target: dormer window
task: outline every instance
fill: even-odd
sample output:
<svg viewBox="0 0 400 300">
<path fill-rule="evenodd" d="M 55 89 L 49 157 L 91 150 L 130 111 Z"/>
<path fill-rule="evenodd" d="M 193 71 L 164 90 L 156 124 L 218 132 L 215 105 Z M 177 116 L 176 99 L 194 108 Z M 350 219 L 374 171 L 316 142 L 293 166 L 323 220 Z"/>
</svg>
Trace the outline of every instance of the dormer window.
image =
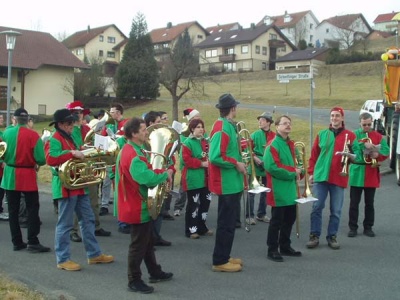
<svg viewBox="0 0 400 300">
<path fill-rule="evenodd" d="M 272 24 L 272 19 L 269 17 L 265 17 L 264 20 L 264 24 L 268 26 L 268 25 Z"/>
<path fill-rule="evenodd" d="M 287 14 L 287 15 L 284 16 L 284 23 L 287 23 L 291 21 L 292 20 L 291 16 Z"/>
</svg>

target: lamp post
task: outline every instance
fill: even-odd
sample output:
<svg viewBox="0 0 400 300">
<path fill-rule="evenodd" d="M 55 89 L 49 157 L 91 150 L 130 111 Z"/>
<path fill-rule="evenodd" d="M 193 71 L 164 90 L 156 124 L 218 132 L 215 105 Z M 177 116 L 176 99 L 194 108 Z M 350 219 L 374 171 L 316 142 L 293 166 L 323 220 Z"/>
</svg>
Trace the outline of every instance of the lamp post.
<svg viewBox="0 0 400 300">
<path fill-rule="evenodd" d="M 12 59 L 12 53 L 15 47 L 16 36 L 21 35 L 21 33 L 11 30 L 7 30 L 9 31 L 4 31 L 0 32 L 0 34 L 5 34 L 6 36 L 6 48 L 8 51 L 8 66 L 7 87 L 7 114 L 6 125 L 9 126 L 10 124 L 10 116 L 11 94 L 11 81 Z"/>
</svg>

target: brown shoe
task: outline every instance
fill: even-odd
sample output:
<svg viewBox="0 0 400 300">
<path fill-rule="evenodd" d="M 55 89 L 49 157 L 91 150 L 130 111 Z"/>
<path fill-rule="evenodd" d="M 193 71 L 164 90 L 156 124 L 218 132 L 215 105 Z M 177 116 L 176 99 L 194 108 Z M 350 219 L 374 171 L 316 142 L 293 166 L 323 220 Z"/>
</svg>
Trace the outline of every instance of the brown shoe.
<svg viewBox="0 0 400 300">
<path fill-rule="evenodd" d="M 57 264 L 57 268 L 60 269 L 68 271 L 77 271 L 81 270 L 81 266 L 78 264 L 70 260 L 67 261 L 63 263 Z"/>
<path fill-rule="evenodd" d="M 88 260 L 88 264 L 108 263 L 110 263 L 114 261 L 114 257 L 112 255 L 108 255 L 102 254 L 96 257 L 90 258 Z"/>
<path fill-rule="evenodd" d="M 199 239 L 200 237 L 200 235 L 196 233 L 192 234 L 190 236 L 191 239 Z"/>
<path fill-rule="evenodd" d="M 229 261 L 229 263 L 235 264 L 243 266 L 243 262 L 242 259 L 238 258 L 230 258 Z"/>
<path fill-rule="evenodd" d="M 212 266 L 212 270 L 215 272 L 236 272 L 241 271 L 242 268 L 241 265 L 237 264 L 234 264 L 230 262 L 227 263 L 222 265 L 214 265 Z"/>
</svg>

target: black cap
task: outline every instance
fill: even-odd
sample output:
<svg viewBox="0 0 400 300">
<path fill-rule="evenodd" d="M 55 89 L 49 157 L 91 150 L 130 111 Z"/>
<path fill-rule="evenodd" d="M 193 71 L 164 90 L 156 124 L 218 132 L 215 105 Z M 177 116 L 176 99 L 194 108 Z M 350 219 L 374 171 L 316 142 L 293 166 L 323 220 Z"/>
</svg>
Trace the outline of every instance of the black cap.
<svg viewBox="0 0 400 300">
<path fill-rule="evenodd" d="M 14 115 L 16 117 L 28 117 L 29 115 L 27 111 L 23 108 L 19 108 L 15 110 Z"/>
<path fill-rule="evenodd" d="M 230 94 L 224 94 L 219 97 L 219 100 L 215 107 L 219 109 L 230 108 L 238 105 L 241 102 L 236 101 L 232 95 Z"/>
<path fill-rule="evenodd" d="M 70 110 L 66 109 L 60 109 L 55 112 L 53 118 L 53 122 L 52 122 L 48 125 L 51 126 L 58 122 L 74 122 L 75 120 L 75 118 L 73 114 Z"/>
<path fill-rule="evenodd" d="M 272 115 L 268 112 L 263 112 L 262 114 L 257 117 L 257 121 L 258 120 L 261 118 L 263 118 L 272 123 L 273 121 Z"/>
</svg>

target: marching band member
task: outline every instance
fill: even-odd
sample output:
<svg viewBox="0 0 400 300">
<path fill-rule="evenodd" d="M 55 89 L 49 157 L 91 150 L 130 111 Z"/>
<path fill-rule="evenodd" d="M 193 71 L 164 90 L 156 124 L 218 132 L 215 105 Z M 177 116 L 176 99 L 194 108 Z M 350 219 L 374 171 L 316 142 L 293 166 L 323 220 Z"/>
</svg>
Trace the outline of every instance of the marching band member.
<svg viewBox="0 0 400 300">
<path fill-rule="evenodd" d="M 302 169 L 295 166 L 295 158 L 296 156 L 294 142 L 289 138 L 292 128 L 291 119 L 284 114 L 275 121 L 277 132 L 276 136 L 267 147 L 263 158 L 266 171 L 267 181 L 267 186 L 272 190 L 267 196 L 267 201 L 271 207 L 271 218 L 268 230 L 267 244 L 268 246 L 268 259 L 277 262 L 283 262 L 282 255 L 296 257 L 301 256 L 301 252 L 294 250 L 291 246 L 291 242 L 290 237 L 293 225 L 296 219 L 296 201 L 299 197 L 296 181 L 300 179 Z"/>
<path fill-rule="evenodd" d="M 66 105 L 66 108 L 71 111 L 75 119 L 73 130 L 71 135 L 75 142 L 79 150 L 84 149 L 84 140 L 88 132 L 90 131 L 90 127 L 82 122 L 84 116 L 89 114 L 90 110 L 84 107 L 83 102 L 76 100 L 71 102 Z M 90 185 L 88 188 L 89 196 L 91 205 L 95 218 L 95 236 L 102 236 L 106 237 L 111 235 L 111 232 L 105 230 L 100 226 L 99 211 L 99 197 L 98 195 L 99 185 Z M 78 234 L 78 219 L 75 215 L 73 228 L 70 232 L 70 237 L 71 241 L 76 242 L 81 242 L 82 238 Z"/>
<path fill-rule="evenodd" d="M 204 123 L 201 119 L 194 119 L 188 124 L 190 133 L 188 137 L 182 145 L 181 150 L 181 155 L 183 163 L 182 175 L 182 181 L 183 191 L 187 192 L 187 202 L 185 218 L 185 235 L 193 239 L 198 239 L 202 235 L 212 236 L 213 232 L 209 230 L 206 224 L 206 220 L 211 200 L 211 194 L 208 189 L 207 175 L 208 171 L 208 142 L 204 137 L 205 128 Z"/>
<path fill-rule="evenodd" d="M 307 243 L 307 248 L 316 248 L 319 244 L 319 238 L 321 234 L 322 218 L 322 213 L 328 193 L 330 194 L 330 215 L 326 239 L 330 248 L 335 249 L 339 249 L 340 245 L 337 240 L 337 234 L 339 227 L 344 197 L 344 190 L 348 184 L 348 177 L 340 175 L 342 169 L 347 169 L 343 164 L 342 156 L 337 153 L 344 153 L 348 143 L 353 153 L 358 153 L 358 143 L 353 143 L 356 137 L 352 131 L 345 129 L 344 120 L 344 110 L 340 107 L 333 107 L 330 112 L 330 125 L 328 129 L 321 130 L 317 135 L 314 141 L 308 167 L 309 181 L 313 185 L 313 194 L 318 200 L 313 203 L 311 215 L 311 224 L 310 237 Z"/>
<path fill-rule="evenodd" d="M 251 138 L 254 144 L 253 154 L 256 176 L 261 179 L 261 183 L 266 187 L 266 179 L 263 158 L 266 146 L 272 141 L 275 136 L 275 132 L 271 131 L 270 127 L 273 122 L 272 116 L 269 112 L 265 112 L 257 117 L 259 129 L 251 134 Z M 266 213 L 267 206 L 266 203 L 266 192 L 262 192 L 259 196 L 259 201 L 256 219 L 262 222 L 268 223 L 270 220 Z M 254 203 L 255 193 L 248 193 L 248 198 L 249 203 L 246 203 L 246 222 L 249 224 L 254 225 L 257 223 L 254 219 Z M 251 174 L 251 165 L 248 168 L 248 174 Z M 250 205 L 250 211 L 248 210 Z"/>
<path fill-rule="evenodd" d="M 244 187 L 244 176 L 246 176 L 246 167 L 242 160 L 236 125 L 232 121 L 237 115 L 237 107 L 238 103 L 231 94 L 224 94 L 220 97 L 216 108 L 220 111 L 220 116 L 213 125 L 210 136 L 209 159 L 209 188 L 211 192 L 218 195 L 218 211 L 216 237 L 213 255 L 213 266 L 211 270 L 221 272 L 234 272 L 241 271 L 242 267 L 242 260 L 238 258 L 231 258 L 230 255 L 234 239 L 236 218 L 239 213 L 240 201 Z"/>
<path fill-rule="evenodd" d="M 359 145 L 362 157 L 366 157 L 368 163 L 364 162 L 357 164 L 351 164 L 349 173 L 350 197 L 349 220 L 349 226 L 350 230 L 347 237 L 353 237 L 357 236 L 359 208 L 362 193 L 364 192 L 365 209 L 363 225 L 364 229 L 363 234 L 373 238 L 375 234 L 372 228 L 374 224 L 374 200 L 376 188 L 380 187 L 380 174 L 378 164 L 388 158 L 390 150 L 385 138 L 379 133 L 372 130 L 373 122 L 372 114 L 364 113 L 359 116 L 360 124 L 360 128 L 354 131 Z M 364 154 L 364 150 L 371 153 Z M 379 148 L 375 149 L 377 145 Z"/>
<path fill-rule="evenodd" d="M 5 192 L 4 189 L 3 190 L 0 186 L 0 220 L 5 220 L 5 221 L 9 220 L 9 216 L 8 213 L 4 212 L 3 204 L 3 200 Z M 0 182 L 1 182 L 3 175 L 4 168 L 2 159 L 0 159 Z M 3 127 L 4 125 L 4 118 L 2 114 L 0 114 L 0 127 Z M 2 137 L 3 133 L 4 132 L 0 131 L 0 139 L 2 142 Z"/>
<path fill-rule="evenodd" d="M 9 222 L 13 246 L 13 250 L 16 251 L 27 248 L 31 253 L 49 252 L 51 249 L 40 244 L 38 237 L 40 232 L 39 203 L 39 197 L 36 172 L 37 166 L 41 166 L 46 163 L 43 144 L 37 132 L 27 128 L 27 124 L 29 116 L 27 111 L 22 108 L 18 108 L 14 113 L 14 117 L 16 122 L 15 126 L 10 126 L 4 131 L 2 139 L 7 143 L 7 149 L 4 155 L 4 160 L 5 166 L 1 186 L 6 192 L 9 216 Z M 19 220 L 21 193 L 24 193 L 27 213 L 28 244 L 24 243 L 20 227 Z"/>
<path fill-rule="evenodd" d="M 116 188 L 116 198 L 118 202 L 118 219 L 129 225 L 131 240 L 129 247 L 128 258 L 128 286 L 130 291 L 144 293 L 152 293 L 154 288 L 145 284 L 141 278 L 142 275 L 140 267 L 143 259 L 150 275 L 150 283 L 154 283 L 171 279 L 174 274 L 164 272 L 157 263 L 154 251 L 152 233 L 153 232 L 151 218 L 148 210 L 147 203 L 148 189 L 157 185 L 167 180 L 172 181 L 173 170 L 152 170 L 152 166 L 149 162 L 149 155 L 144 153 L 145 148 L 144 145 L 148 137 L 148 133 L 145 120 L 137 118 L 132 118 L 125 125 L 125 136 L 127 140 L 127 144 L 123 147 L 118 156 L 116 166 L 115 184 Z"/>
<path fill-rule="evenodd" d="M 114 262 L 113 256 L 103 254 L 99 246 L 95 236 L 95 219 L 86 188 L 72 189 L 68 189 L 63 186 L 58 175 L 57 168 L 62 164 L 70 159 L 74 158 L 83 159 L 85 154 L 79 151 L 79 147 L 72 135 L 74 127 L 75 117 L 71 111 L 67 109 L 59 109 L 54 114 L 53 121 L 48 126 L 55 125 L 55 131 L 45 146 L 47 164 L 55 168 L 52 173 L 53 174 L 52 185 L 53 199 L 58 199 L 59 212 L 55 235 L 55 248 L 57 268 L 69 271 L 77 271 L 81 269 L 80 265 L 70 260 L 70 245 L 69 234 L 73 227 L 73 216 L 75 211 L 78 218 L 84 244 L 89 264 L 106 263 Z"/>
</svg>

